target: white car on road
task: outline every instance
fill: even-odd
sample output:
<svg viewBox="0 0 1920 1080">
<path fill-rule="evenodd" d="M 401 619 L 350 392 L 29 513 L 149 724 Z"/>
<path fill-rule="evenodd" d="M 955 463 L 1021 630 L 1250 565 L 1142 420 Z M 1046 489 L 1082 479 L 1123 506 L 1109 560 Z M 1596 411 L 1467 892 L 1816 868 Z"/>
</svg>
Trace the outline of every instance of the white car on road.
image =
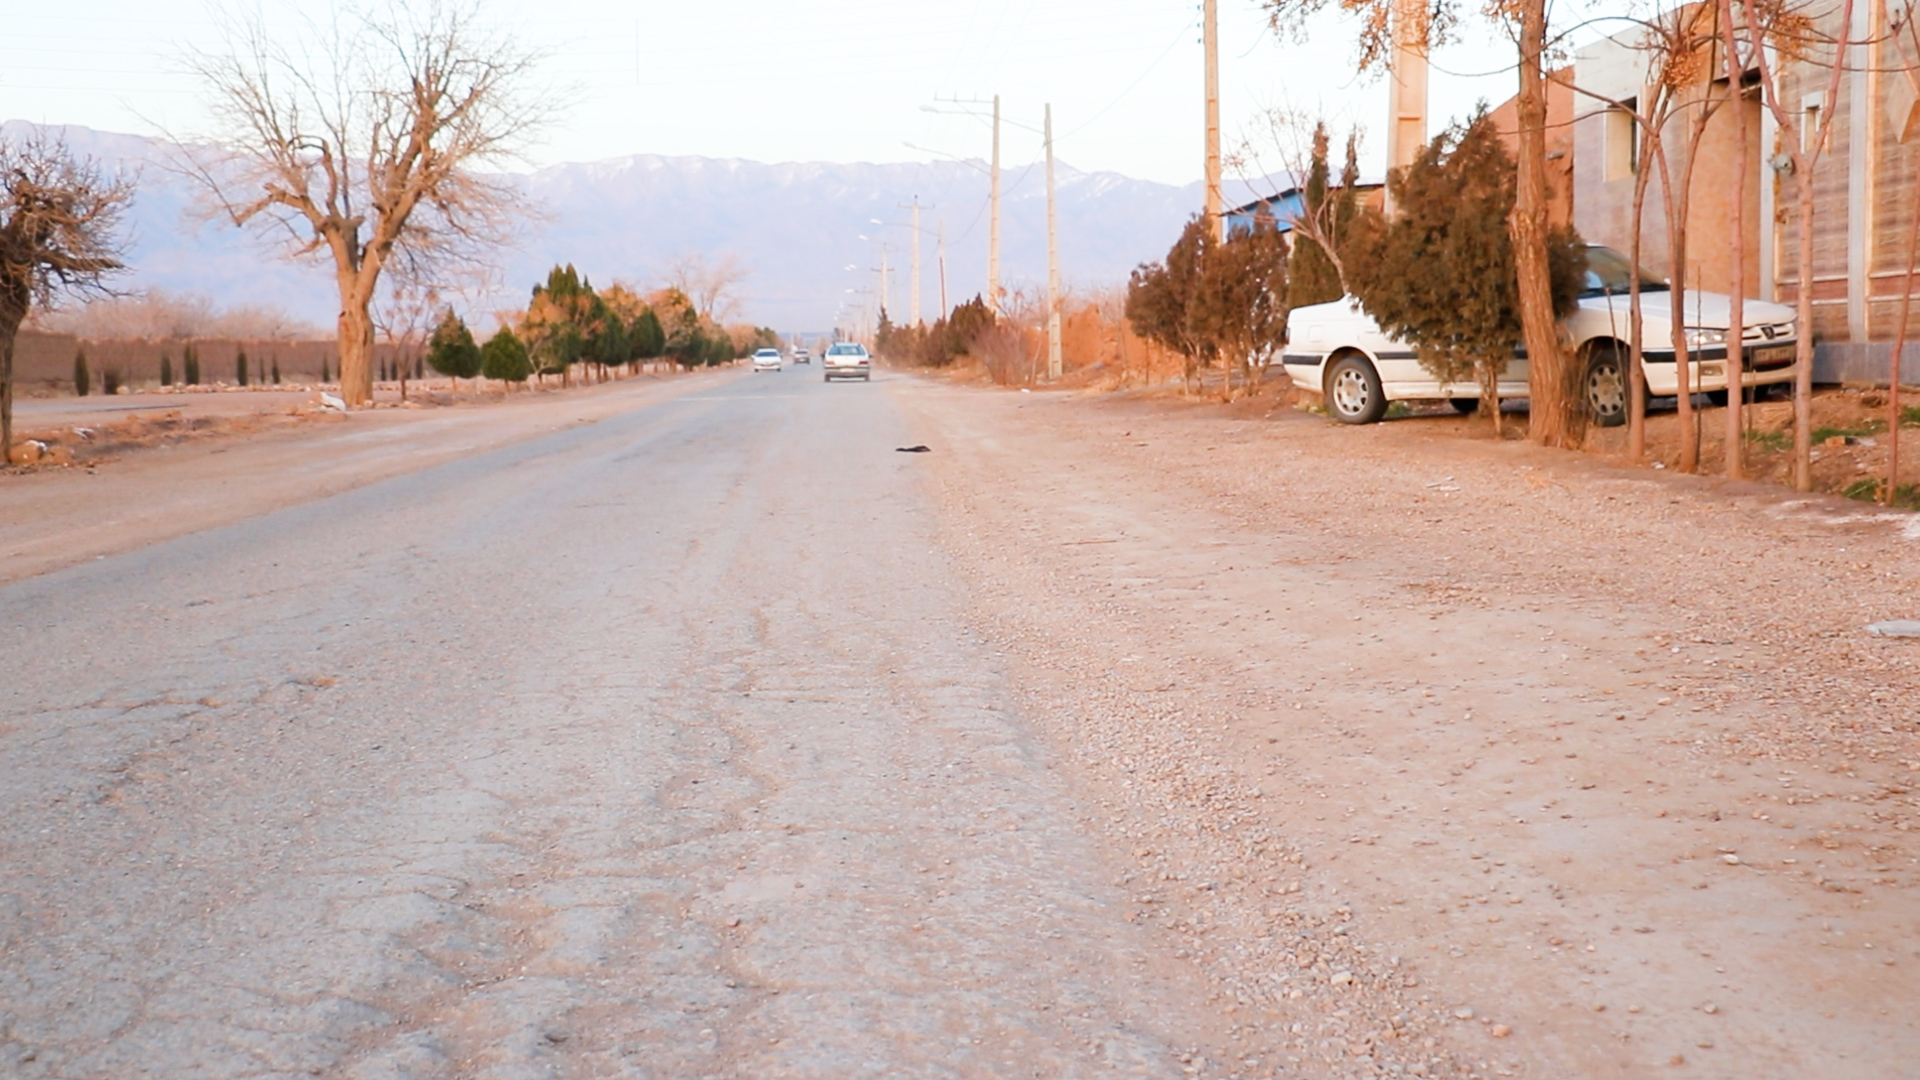
<svg viewBox="0 0 1920 1080">
<path fill-rule="evenodd" d="M 1292 310 L 1288 317 L 1288 342 L 1281 361 L 1296 386 L 1323 395 L 1328 415 L 1344 423 L 1363 424 L 1380 420 L 1393 400 L 1449 400 L 1462 411 L 1473 411 L 1480 389 L 1474 382 L 1445 384 L 1421 366 L 1413 348 L 1385 334 L 1351 297 Z M 1629 263 L 1619 252 L 1598 245 L 1589 247 L 1586 286 L 1573 313 L 1563 322 L 1581 366 L 1581 385 L 1592 418 L 1603 427 L 1624 423 L 1628 413 Z M 1791 382 L 1796 349 L 1795 311 L 1779 304 L 1747 298 L 1744 303 L 1743 387 L 1760 387 Z M 1689 290 L 1683 320 L 1688 347 L 1691 390 L 1726 396 L 1726 337 L 1731 320 L 1729 296 Z M 1641 271 L 1643 366 L 1648 397 L 1673 396 L 1678 392 L 1677 366 L 1671 345 L 1672 297 L 1668 284 Z M 1517 353 L 1500 378 L 1499 393 L 1502 398 L 1526 398 L 1529 368 L 1523 353 Z"/>
<path fill-rule="evenodd" d="M 870 382 L 871 372 L 871 359 L 867 349 L 857 342 L 837 342 L 828 349 L 823 358 L 823 373 L 825 381 L 831 382 L 837 378 L 858 379 Z"/>
<path fill-rule="evenodd" d="M 811 360 L 811 355 L 810 350 L 803 348 L 795 348 L 791 350 L 790 359 L 793 364 L 810 364 Z"/>
<path fill-rule="evenodd" d="M 752 364 L 754 372 L 765 371 L 781 371 L 783 362 L 780 352 L 773 348 L 762 348 L 753 353 Z"/>
</svg>

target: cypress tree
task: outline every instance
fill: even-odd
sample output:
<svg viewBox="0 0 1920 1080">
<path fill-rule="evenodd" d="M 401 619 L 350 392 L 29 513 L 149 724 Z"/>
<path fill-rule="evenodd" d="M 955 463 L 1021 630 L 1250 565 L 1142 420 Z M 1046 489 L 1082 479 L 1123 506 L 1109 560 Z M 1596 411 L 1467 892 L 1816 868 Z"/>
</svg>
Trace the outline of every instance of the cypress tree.
<svg viewBox="0 0 1920 1080">
<path fill-rule="evenodd" d="M 117 369 L 110 367 L 102 372 L 103 393 L 107 395 L 114 395 L 118 393 L 121 383 L 120 374 Z"/>
<path fill-rule="evenodd" d="M 83 349 L 77 349 L 73 365 L 73 380 L 75 388 L 76 396 L 84 397 L 89 395 L 91 386 L 90 374 L 86 356 Z"/>
<path fill-rule="evenodd" d="M 1343 292 L 1337 271 L 1327 252 L 1302 230 L 1295 228 L 1293 236 L 1294 244 L 1287 271 L 1295 306 L 1307 306 L 1339 299 Z M 1314 222 L 1318 228 L 1337 227 L 1337 207 L 1328 207 L 1329 171 L 1328 157 L 1329 139 L 1325 124 L 1316 124 L 1313 136 L 1309 173 L 1303 196 L 1302 216 Z"/>
<path fill-rule="evenodd" d="M 272 383 L 277 386 L 281 384 L 282 380 L 281 375 L 276 356 L 272 359 L 271 374 Z"/>
<path fill-rule="evenodd" d="M 174 374 L 170 355 L 163 351 L 160 357 L 160 382 L 163 387 L 170 387 L 174 385 Z"/>
<path fill-rule="evenodd" d="M 328 357 L 323 353 L 320 365 L 319 382 L 323 384 L 328 381 Z"/>
<path fill-rule="evenodd" d="M 201 376 L 198 353 L 194 346 L 190 344 L 185 347 L 183 354 L 184 380 L 187 386 L 200 386 Z"/>
<path fill-rule="evenodd" d="M 243 388 L 249 386 L 249 364 L 244 349 L 240 349 L 237 353 L 235 362 L 236 384 Z"/>
</svg>

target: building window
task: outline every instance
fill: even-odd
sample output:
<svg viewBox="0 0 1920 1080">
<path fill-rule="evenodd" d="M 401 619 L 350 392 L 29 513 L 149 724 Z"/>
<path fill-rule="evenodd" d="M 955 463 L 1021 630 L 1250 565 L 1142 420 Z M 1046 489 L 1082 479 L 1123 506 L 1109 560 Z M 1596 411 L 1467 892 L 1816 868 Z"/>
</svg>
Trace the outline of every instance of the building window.
<svg viewBox="0 0 1920 1080">
<path fill-rule="evenodd" d="M 1623 107 L 1609 108 L 1604 114 L 1604 151 L 1605 179 L 1610 181 L 1631 177 L 1637 171 L 1638 125 L 1635 112 L 1638 103 L 1630 99 Z"/>
</svg>

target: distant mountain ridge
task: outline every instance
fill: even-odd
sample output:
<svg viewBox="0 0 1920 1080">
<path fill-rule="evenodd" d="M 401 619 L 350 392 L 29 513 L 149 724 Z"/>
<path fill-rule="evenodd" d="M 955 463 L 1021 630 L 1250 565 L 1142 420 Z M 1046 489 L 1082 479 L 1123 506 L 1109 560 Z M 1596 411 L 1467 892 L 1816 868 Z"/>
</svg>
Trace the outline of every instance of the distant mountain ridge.
<svg viewBox="0 0 1920 1080">
<path fill-rule="evenodd" d="M 983 163 L 763 163 L 745 160 L 639 154 L 512 174 L 545 214 L 497 257 L 501 270 L 495 290 L 460 304 L 489 325 L 488 313 L 523 305 L 528 290 L 553 264 L 571 262 L 597 283 L 657 284 L 671 259 L 685 252 L 734 255 L 752 272 L 740 287 L 740 317 L 783 330 L 829 330 L 843 307 L 858 308 L 862 290 L 876 289 L 882 240 L 887 246 L 892 316 L 899 321 L 910 311 L 911 200 L 921 201 L 922 315 L 931 319 L 940 305 L 938 235 L 944 225 L 947 302 L 954 305 L 983 290 L 986 266 L 988 177 Z M 224 223 L 195 221 L 190 183 L 166 167 L 170 147 L 158 140 L 71 126 L 60 129 L 75 151 L 140 170 L 139 194 L 131 214 L 128 287 L 206 293 L 222 306 L 269 303 L 322 327 L 331 326 L 337 307 L 327 264 L 295 263 Z M 1056 162 L 1062 282 L 1082 290 L 1123 283 L 1134 265 L 1161 256 L 1203 199 L 1200 184 L 1173 186 L 1105 172 L 1085 173 Z M 1046 277 L 1046 204 L 1042 164 L 1003 169 L 1002 281 L 1006 287 L 1044 289 Z M 19 138 L 34 126 L 11 120 L 0 126 L 0 138 Z"/>
</svg>

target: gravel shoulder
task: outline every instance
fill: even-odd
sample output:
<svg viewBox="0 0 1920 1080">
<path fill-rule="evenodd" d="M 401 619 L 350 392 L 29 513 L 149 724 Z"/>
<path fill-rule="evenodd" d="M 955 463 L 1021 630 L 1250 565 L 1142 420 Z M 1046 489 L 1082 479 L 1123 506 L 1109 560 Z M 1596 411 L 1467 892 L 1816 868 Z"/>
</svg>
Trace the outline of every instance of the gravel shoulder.
<svg viewBox="0 0 1920 1080">
<path fill-rule="evenodd" d="M 1352 430 L 1297 412 L 966 389 L 902 379 L 887 385 L 927 445 L 927 482 L 947 511 L 941 543 L 974 584 L 973 619 L 1012 656 L 1023 701 L 1088 795 L 1089 815 L 1134 902 L 1126 915 L 1207 976 L 1221 1034 L 1203 1049 L 1206 1075 L 1390 1075 L 1880 1077 L 1902 1074 L 1920 1054 L 1915 785 L 1920 782 L 1920 645 L 1864 634 L 1866 622 L 1920 615 L 1920 533 L 1909 516 L 1750 485 L 1611 468 L 1590 458 L 1474 439 L 1417 420 Z"/>
</svg>

